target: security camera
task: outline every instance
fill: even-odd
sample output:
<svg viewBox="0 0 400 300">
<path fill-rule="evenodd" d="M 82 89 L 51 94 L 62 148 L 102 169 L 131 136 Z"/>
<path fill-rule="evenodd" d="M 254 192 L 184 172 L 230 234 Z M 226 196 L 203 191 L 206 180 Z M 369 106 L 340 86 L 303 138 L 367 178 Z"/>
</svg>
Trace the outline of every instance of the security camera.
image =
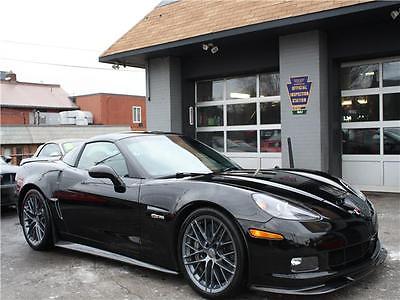
<svg viewBox="0 0 400 300">
<path fill-rule="evenodd" d="M 211 48 L 211 53 L 214 54 L 218 52 L 219 48 L 216 46 L 215 46 Z"/>
<path fill-rule="evenodd" d="M 393 20 L 395 20 L 400 14 L 400 9 L 398 10 L 393 10 L 390 14 Z"/>
</svg>

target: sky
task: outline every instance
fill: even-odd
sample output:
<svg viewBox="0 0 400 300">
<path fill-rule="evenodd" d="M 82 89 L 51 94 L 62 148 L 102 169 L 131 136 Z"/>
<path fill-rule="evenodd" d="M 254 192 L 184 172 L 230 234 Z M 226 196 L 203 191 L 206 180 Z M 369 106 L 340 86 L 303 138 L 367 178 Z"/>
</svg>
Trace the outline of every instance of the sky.
<svg viewBox="0 0 400 300">
<path fill-rule="evenodd" d="M 143 69 L 130 67 L 113 70 L 110 64 L 98 63 L 98 56 L 137 23 L 161 1 L 159 0 L 115 0 L 111 1 L 95 0 L 1 0 L 0 19 L 0 71 L 12 71 L 17 74 L 17 81 L 60 84 L 65 91 L 72 96 L 101 92 L 137 95 L 145 95 L 145 73 Z"/>
</svg>

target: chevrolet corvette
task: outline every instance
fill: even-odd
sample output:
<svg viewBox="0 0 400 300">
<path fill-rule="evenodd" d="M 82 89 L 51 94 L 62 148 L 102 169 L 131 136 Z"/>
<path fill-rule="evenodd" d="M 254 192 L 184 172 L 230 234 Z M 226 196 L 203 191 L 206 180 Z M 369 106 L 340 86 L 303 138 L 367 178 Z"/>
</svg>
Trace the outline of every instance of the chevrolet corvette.
<svg viewBox="0 0 400 300">
<path fill-rule="evenodd" d="M 241 168 L 233 161 L 199 141 L 176 134 L 162 133 L 118 133 L 95 137 L 70 151 L 61 160 L 37 161 L 24 164 L 17 172 L 18 212 L 26 242 L 34 250 L 44 250 L 55 246 L 93 254 L 172 274 L 182 274 L 195 291 L 207 298 L 228 297 L 243 287 L 274 293 L 311 295 L 332 292 L 364 277 L 384 262 L 387 253 L 379 242 L 377 214 L 372 204 L 364 194 L 341 179 L 322 172 L 299 169 L 246 170 Z"/>
</svg>

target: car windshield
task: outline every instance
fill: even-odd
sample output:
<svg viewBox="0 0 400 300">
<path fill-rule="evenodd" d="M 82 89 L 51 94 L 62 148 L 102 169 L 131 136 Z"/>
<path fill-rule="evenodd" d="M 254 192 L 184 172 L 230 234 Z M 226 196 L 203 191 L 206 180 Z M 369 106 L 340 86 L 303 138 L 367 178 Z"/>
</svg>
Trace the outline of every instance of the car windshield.
<svg viewBox="0 0 400 300">
<path fill-rule="evenodd" d="M 241 169 L 238 165 L 209 147 L 193 139 L 175 135 L 155 135 L 151 136 L 143 136 L 126 139 L 121 141 L 125 145 L 129 152 L 133 157 L 150 176 L 155 177 L 165 177 L 172 176 L 178 173 L 198 173 L 205 174 L 215 172 L 220 172 L 233 169 Z"/>
<path fill-rule="evenodd" d="M 62 144 L 62 146 L 65 154 L 66 153 L 67 153 L 77 146 L 83 143 L 80 141 L 74 141 L 72 142 L 66 142 Z"/>
</svg>

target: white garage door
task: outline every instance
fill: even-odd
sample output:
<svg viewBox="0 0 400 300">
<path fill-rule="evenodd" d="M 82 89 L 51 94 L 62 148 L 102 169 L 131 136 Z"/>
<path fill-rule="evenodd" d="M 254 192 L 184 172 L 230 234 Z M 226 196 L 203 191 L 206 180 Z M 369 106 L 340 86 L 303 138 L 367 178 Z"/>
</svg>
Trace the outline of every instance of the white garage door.
<svg viewBox="0 0 400 300">
<path fill-rule="evenodd" d="M 362 62 L 343 64 L 341 70 L 341 92 L 343 147 L 342 161 L 343 177 L 364 190 L 400 192 L 400 58 L 393 58 Z"/>
<path fill-rule="evenodd" d="M 240 165 L 245 168 L 255 169 L 259 167 L 266 168 L 272 168 L 276 166 L 281 166 L 281 139 L 279 81 L 279 73 L 263 73 L 245 76 L 198 81 L 196 85 L 196 134 L 198 139 L 235 160 Z"/>
</svg>

